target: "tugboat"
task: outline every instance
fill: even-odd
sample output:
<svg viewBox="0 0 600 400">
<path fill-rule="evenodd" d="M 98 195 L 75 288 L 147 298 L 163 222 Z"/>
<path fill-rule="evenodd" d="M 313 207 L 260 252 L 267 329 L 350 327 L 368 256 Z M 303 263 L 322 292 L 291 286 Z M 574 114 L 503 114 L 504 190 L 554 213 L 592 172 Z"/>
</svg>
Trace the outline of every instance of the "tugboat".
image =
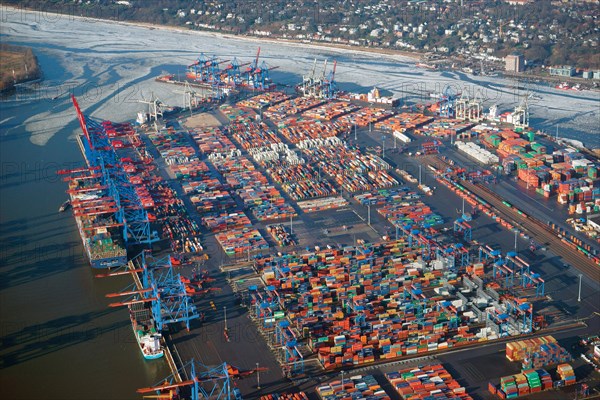
<svg viewBox="0 0 600 400">
<path fill-rule="evenodd" d="M 162 343 L 162 335 L 156 331 L 154 320 L 151 315 L 151 310 L 138 303 L 134 303 L 129 306 L 130 318 L 133 330 L 136 340 L 144 358 L 148 360 L 161 358 L 164 354 L 164 351 Z"/>
<path fill-rule="evenodd" d="M 70 200 L 66 200 L 66 201 L 62 203 L 62 204 L 59 208 L 59 212 L 63 212 L 67 210 L 70 206 Z"/>
</svg>

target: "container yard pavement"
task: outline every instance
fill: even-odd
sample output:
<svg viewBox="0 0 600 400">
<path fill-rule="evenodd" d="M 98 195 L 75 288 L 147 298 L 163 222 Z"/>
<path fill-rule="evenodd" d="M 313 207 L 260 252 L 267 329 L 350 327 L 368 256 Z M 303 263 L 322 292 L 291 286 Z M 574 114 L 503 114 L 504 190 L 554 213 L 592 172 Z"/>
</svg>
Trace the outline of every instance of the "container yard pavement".
<svg viewBox="0 0 600 400">
<path fill-rule="evenodd" d="M 498 381 L 498 377 L 521 373 L 521 363 L 510 361 L 505 357 L 505 344 L 495 344 L 482 346 L 468 351 L 458 351 L 437 357 L 460 383 L 466 387 L 468 392 L 476 398 L 490 400 L 499 398 L 490 394 L 487 388 L 490 380 Z M 574 367 L 578 382 L 585 381 L 594 390 L 600 390 L 600 374 L 594 371 L 578 356 L 582 353 L 577 349 L 576 340 L 573 335 L 582 334 L 580 330 L 575 329 L 553 334 L 560 344 L 570 351 L 574 357 L 571 363 Z M 574 386 L 560 389 L 528 395 L 526 399 L 539 400 L 551 399 L 556 400 L 574 399 Z M 546 368 L 557 379 L 554 368 Z"/>
<path fill-rule="evenodd" d="M 547 290 L 552 296 L 551 306 L 559 312 L 554 321 L 563 323 L 577 316 L 584 318 L 590 316 L 594 311 L 598 312 L 598 304 L 593 302 L 593 295 L 584 296 L 582 304 L 575 301 L 576 295 L 576 281 L 573 274 L 569 271 L 565 271 L 550 258 L 537 261 L 536 268 L 543 268 L 543 276 L 551 276 L 547 281 Z M 306 234 L 306 241 L 326 242 L 328 236 L 335 237 L 335 216 L 344 215 L 349 219 L 341 218 L 337 220 L 339 229 L 339 225 L 345 222 L 351 224 L 351 217 L 346 210 L 336 211 L 326 211 L 327 218 L 323 212 L 318 214 L 319 219 L 315 221 L 307 217 L 308 222 L 300 221 L 294 224 L 294 230 L 303 240 Z M 456 210 L 462 208 L 462 201 L 445 187 L 438 186 L 436 195 L 425 198 L 426 202 L 450 220 L 457 217 Z M 475 232 L 492 234 L 495 242 L 506 250 L 512 249 L 514 237 L 511 233 L 501 228 L 492 219 L 482 216 L 473 221 Z M 480 378 L 480 383 L 497 375 L 497 371 L 487 370 L 481 367 L 488 364 L 495 359 L 493 353 L 491 359 L 478 356 L 490 352 L 487 346 L 457 353 L 472 356 L 469 362 L 473 366 L 470 370 L 483 371 L 475 374 L 475 378 Z M 417 177 L 418 165 L 418 160 L 411 158 L 402 159 L 398 156 L 402 163 L 402 167 Z M 575 332 L 580 333 L 597 331 L 599 326 L 597 317 L 587 320 L 588 328 Z M 358 215 L 365 213 L 365 207 L 350 203 Z M 431 186 L 435 185 L 433 178 L 428 174 L 424 175 L 423 182 Z M 470 376 L 469 385 L 474 387 L 479 383 Z M 584 293 L 594 293 L 593 289 L 584 285 Z M 463 371 L 459 375 L 469 377 L 469 368 Z M 524 257 L 531 261 L 529 251 L 523 251 Z M 503 349 L 504 344 L 489 346 L 498 349 Z M 375 369 L 382 370 L 391 368 L 384 365 Z M 307 384 L 306 390 L 310 390 L 314 382 Z M 372 218 L 376 215 L 374 206 L 372 208 Z M 329 229 L 326 236 L 323 232 L 324 228 Z M 394 160 L 397 156 L 393 154 L 390 158 Z M 351 242 L 346 236 L 344 242 Z M 439 358 L 445 362 L 445 355 Z M 342 241 L 336 238 L 333 243 Z M 521 240 L 520 246 L 524 247 Z"/>
<path fill-rule="evenodd" d="M 226 362 L 243 370 L 255 368 L 258 361 L 261 367 L 269 368 L 268 372 L 261 373 L 261 386 L 267 391 L 276 388 L 275 384 L 284 382 L 280 367 L 275 358 L 242 307 L 238 304 L 231 288 L 227 283 L 226 276 L 219 268 L 225 257 L 219 245 L 213 235 L 207 235 L 204 240 L 206 252 L 210 257 L 209 261 L 202 265 L 216 281 L 213 286 L 222 289 L 216 295 L 210 294 L 195 300 L 200 313 L 204 313 L 206 324 L 193 321 L 190 333 L 184 329 L 171 333 L 170 340 L 176 349 L 174 356 L 178 365 L 182 365 L 193 358 L 208 366 L 214 366 Z M 188 196 L 182 195 L 181 185 L 169 172 L 163 158 L 159 157 L 153 146 L 148 146 L 158 164 L 162 177 L 171 182 L 172 186 L 185 202 L 189 202 Z M 255 390 L 255 376 L 236 382 L 243 393 L 249 393 Z M 227 325 L 230 341 L 226 340 L 224 335 L 225 321 L 225 306 L 227 310 Z M 199 218 L 194 206 L 187 203 L 187 208 L 194 217 Z M 190 276 L 195 272 L 189 269 L 181 271 L 185 276 Z"/>
<path fill-rule="evenodd" d="M 189 117 L 185 120 L 185 126 L 191 129 L 194 129 L 204 127 L 209 127 L 220 126 L 223 124 L 211 113 L 201 113 L 196 115 Z"/>
<path fill-rule="evenodd" d="M 220 248 L 213 235 L 205 238 L 205 248 L 210 258 L 201 268 L 208 270 L 211 277 L 217 278 L 212 287 L 219 287 L 222 291 L 198 298 L 196 302 L 199 312 L 204 314 L 204 322 L 193 324 L 190 333 L 183 329 L 171 335 L 171 342 L 177 348 L 178 363 L 184 363 L 193 358 L 208 366 L 214 366 L 225 362 L 246 371 L 255 368 L 257 363 L 262 367 L 267 367 L 268 371 L 260 373 L 260 378 L 262 393 L 268 393 L 274 391 L 281 391 L 289 385 L 282 375 L 281 369 L 271 350 L 248 316 L 246 309 L 240 306 L 238 301 L 226 279 L 227 275 L 220 270 L 221 264 L 224 257 Z M 254 375 L 240 380 L 235 383 L 245 395 L 256 394 L 256 377 Z M 227 320 L 228 341 L 225 336 L 225 315 Z M 191 270 L 186 273 L 191 274 Z"/>
<path fill-rule="evenodd" d="M 220 268 L 222 264 L 245 259 L 246 254 L 231 258 L 224 254 L 214 235 L 210 233 L 204 236 L 204 247 L 210 258 L 201 268 L 208 270 L 210 276 L 217 279 L 213 286 L 222 289 L 216 294 L 210 294 L 202 297 L 196 301 L 199 312 L 205 314 L 205 324 L 193 323 L 191 331 L 180 330 L 171 334 L 171 342 L 176 348 L 175 356 L 180 365 L 193 358 L 208 366 L 226 362 L 243 370 L 255 368 L 257 361 L 261 367 L 269 368 L 269 371 L 260 373 L 261 394 L 289 389 L 289 382 L 283 377 L 280 366 L 269 348 L 244 309 L 240 307 Z M 307 246 L 320 245 L 324 247 L 328 244 L 352 244 L 357 240 L 372 242 L 380 239 L 373 229 L 384 230 L 385 221 L 373 212 L 371 218 L 373 228 L 366 225 L 367 214 L 355 204 L 343 209 L 329 210 L 311 214 L 303 214 L 293 221 L 293 235 L 297 240 L 299 250 Z M 161 176 L 168 181 L 186 205 L 192 217 L 199 218 L 194 206 L 189 201 L 189 197 L 184 195 L 179 181 L 177 181 L 164 161 L 158 154 L 153 146 L 148 146 L 158 165 Z M 237 381 L 237 385 L 245 395 L 253 396 L 259 393 L 256 388 L 256 376 Z M 230 341 L 225 340 L 225 311 L 223 307 L 227 307 L 227 325 Z M 253 227 L 266 231 L 265 227 L 268 223 L 254 221 Z M 183 270 L 184 275 L 189 276 L 193 271 Z M 282 221 L 286 226 L 290 222 Z M 345 224 L 347 229 L 340 228 Z"/>
<path fill-rule="evenodd" d="M 500 174 L 497 184 L 493 186 L 494 192 L 529 215 L 534 216 L 543 222 L 549 221 L 565 229 L 567 228 L 566 219 L 570 217 L 567 211 L 568 207 L 558 204 L 555 198 L 546 198 L 537 194 L 533 188 L 528 189 L 524 181 L 511 179 Z M 460 152 L 458 151 L 448 151 L 443 153 L 460 165 L 469 169 L 481 168 L 481 166 Z M 577 237 L 592 246 L 598 247 L 598 244 L 588 237 L 579 232 L 571 232 Z"/>
<path fill-rule="evenodd" d="M 583 272 L 592 280 L 597 283 L 600 282 L 600 268 L 594 264 L 591 260 L 580 253 L 565 245 L 555 234 L 548 231 L 546 225 L 535 223 L 533 219 L 520 215 L 513 209 L 508 209 L 502 202 L 504 198 L 499 196 L 496 192 L 485 185 L 462 182 L 467 189 L 489 203 L 495 208 L 496 212 L 501 214 L 504 219 L 516 222 L 520 230 L 525 230 L 537 243 L 541 243 L 550 247 L 554 253 L 560 256 L 571 265 L 575 266 Z M 424 157 L 421 159 L 425 165 L 432 165 L 439 169 L 444 168 L 446 164 L 438 158 Z M 529 215 L 534 215 L 530 213 L 529 206 L 526 211 Z M 546 218 L 553 220 L 553 216 L 551 215 Z M 494 184 L 494 189 L 498 186 Z"/>
<path fill-rule="evenodd" d="M 534 253 L 527 249 L 528 242 L 519 237 L 518 242 L 519 255 L 532 265 L 546 281 L 546 291 L 552 299 L 544 307 L 560 311 L 561 320 L 590 317 L 595 312 L 600 312 L 600 285 L 592 279 L 588 279 L 584 276 L 582 287 L 582 301 L 577 303 L 578 287 L 578 272 L 575 268 L 565 269 L 561 258 L 554 254 L 553 248 L 547 246 L 545 250 L 538 250 Z M 462 201 L 459 197 L 435 180 L 433 172 L 427 167 L 428 163 L 436 164 L 427 157 L 411 157 L 406 154 L 410 151 L 415 152 L 417 148 L 411 147 L 400 154 L 388 151 L 386 155 L 386 160 L 395 163 L 397 167 L 406 170 L 417 178 L 420 164 L 422 173 L 422 182 L 431 187 L 437 187 L 433 196 L 429 196 L 425 198 L 426 203 L 430 205 L 434 211 L 438 212 L 444 216 L 448 223 L 461 216 L 455 211 L 462 209 Z M 482 214 L 469 223 L 473 226 L 473 239 L 481 241 L 491 241 L 505 252 L 514 250 L 514 233 L 508 231 L 502 227 L 497 222 Z M 359 133 L 358 143 L 362 146 L 381 146 L 381 132 L 370 132 L 366 129 Z M 594 317 L 588 321 L 590 333 L 600 331 L 600 318 Z M 454 151 L 445 148 L 444 153 L 454 155 Z M 563 256 L 568 256 L 574 251 L 569 248 L 569 252 L 563 252 Z M 470 206 L 466 205 L 465 211 L 470 211 Z M 545 243 L 547 240 L 538 240 L 538 243 Z M 386 146 L 393 142 L 388 139 Z M 408 187 L 417 185 L 407 183 Z"/>
<path fill-rule="evenodd" d="M 274 354 L 249 318 L 246 310 L 239 305 L 219 266 L 234 261 L 224 254 L 213 233 L 204 234 L 203 244 L 210 258 L 201 268 L 207 269 L 211 277 L 217 278 L 216 285 L 222 291 L 199 298 L 196 302 L 200 312 L 204 313 L 206 324 L 194 324 L 190 333 L 182 331 L 172 333 L 172 343 L 176 346 L 180 364 L 193 358 L 207 365 L 214 365 L 227 362 L 241 369 L 253 369 L 257 364 L 269 368 L 269 372 L 260 374 L 262 393 L 289 390 L 290 384 L 283 376 Z M 282 221 L 283 225 L 291 228 L 298 243 L 296 249 L 315 246 L 354 244 L 359 239 L 369 242 L 376 242 L 381 234 L 393 234 L 386 221 L 376 212 L 377 207 L 371 206 L 371 227 L 366 224 L 368 208 L 359 204 L 346 193 L 349 205 L 342 209 L 322 211 L 318 213 L 302 213 L 291 222 Z M 539 254 L 533 255 L 521 250 L 520 254 L 529 261 L 535 261 L 534 266 L 545 279 L 548 275 L 546 290 L 552 297 L 551 303 L 544 305 L 556 313 L 551 321 L 551 327 L 567 322 L 575 317 L 583 318 L 591 316 L 598 311 L 598 304 L 593 301 L 595 289 L 585 280 L 583 302 L 576 302 L 576 280 L 572 272 L 563 270 L 553 264 L 552 259 L 539 259 Z M 423 197 L 424 202 L 445 218 L 445 222 L 451 224 L 458 215 L 456 211 L 462 207 L 462 202 L 455 194 L 445 187 L 436 183 L 425 163 L 421 168 L 423 183 L 435 188 L 435 196 Z M 505 250 L 512 250 L 514 236 L 483 214 L 473 221 L 474 238 L 479 238 L 487 233 Z M 389 152 L 385 158 L 414 176 L 418 176 L 419 163 L 426 160 Z M 175 181 L 161 158 L 156 158 L 164 178 L 169 178 L 176 191 L 184 201 L 193 217 L 198 218 L 198 214 L 187 196 L 182 195 L 181 183 Z M 460 373 L 468 376 L 469 371 L 477 371 L 471 379 L 474 387 L 480 380 L 490 379 L 495 371 L 476 368 L 480 360 L 473 360 L 474 369 L 468 369 Z M 259 392 L 256 388 L 256 377 L 252 376 L 236 383 L 246 397 L 255 397 Z M 369 136 L 366 129 L 361 129 L 359 142 L 361 146 L 373 146 L 379 143 L 374 139 L 379 133 Z M 598 318 L 589 318 L 588 327 L 581 332 L 599 330 Z M 259 222 L 250 215 L 254 227 L 266 232 L 265 226 L 271 222 Z M 484 354 L 487 347 L 469 349 L 468 355 Z M 297 382 L 301 387 L 314 388 L 316 381 Z M 230 341 L 225 338 L 225 306 L 227 310 L 227 325 Z M 249 254 L 238 254 L 238 260 L 254 255 L 256 251 Z M 288 202 L 288 196 L 279 185 L 275 185 Z M 393 363 L 375 369 L 395 368 Z M 258 166 L 257 170 L 264 174 L 264 168 Z M 398 178 L 397 174 L 392 173 L 392 177 Z M 307 360 L 307 365 L 315 360 Z M 274 242 L 266 235 L 268 241 Z M 520 249 L 524 247 L 521 240 Z M 238 201 L 241 210 L 243 205 Z"/>
</svg>

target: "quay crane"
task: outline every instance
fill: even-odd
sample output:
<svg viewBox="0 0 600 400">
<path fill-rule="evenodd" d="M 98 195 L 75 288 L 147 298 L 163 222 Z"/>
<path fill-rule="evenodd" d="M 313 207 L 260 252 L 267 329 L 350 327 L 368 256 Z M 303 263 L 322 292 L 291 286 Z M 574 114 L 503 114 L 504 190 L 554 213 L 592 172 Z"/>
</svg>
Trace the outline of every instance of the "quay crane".
<svg viewBox="0 0 600 400">
<path fill-rule="evenodd" d="M 188 73 L 185 75 L 191 80 L 208 83 L 219 83 L 221 79 L 221 72 L 218 65 L 231 61 L 229 60 L 224 60 L 220 61 L 214 56 L 209 58 L 202 53 L 195 62 L 188 66 Z"/>
<path fill-rule="evenodd" d="M 335 81 L 335 76 L 337 61 L 334 61 L 333 69 L 327 75 L 327 66 L 328 60 L 325 60 L 322 72 L 320 78 L 315 77 L 317 60 L 315 59 L 311 72 L 308 76 L 304 76 L 302 83 L 297 86 L 296 90 L 304 96 L 307 97 L 311 97 L 323 99 L 329 99 L 334 98 L 337 91 L 337 87 Z"/>
<path fill-rule="evenodd" d="M 446 86 L 440 99 L 439 106 L 439 113 L 441 117 L 450 118 L 454 118 L 455 114 L 456 103 L 457 95 L 452 88 L 448 85 Z"/>
<path fill-rule="evenodd" d="M 257 51 L 256 57 L 252 63 L 250 63 L 243 73 L 245 77 L 245 81 L 247 86 L 252 89 L 265 90 L 270 90 L 273 86 L 269 74 L 270 71 L 279 68 L 277 67 L 269 67 L 264 60 L 259 66 L 260 46 Z"/>
<path fill-rule="evenodd" d="M 335 59 L 333 68 L 331 72 L 329 73 L 327 78 L 323 80 L 321 87 L 321 94 L 320 98 L 329 99 L 333 98 L 337 89 L 335 82 L 335 74 L 337 65 L 337 61 Z"/>
<path fill-rule="evenodd" d="M 191 400 L 198 400 L 202 398 L 210 399 L 223 400 L 241 399 L 241 393 L 235 386 L 233 380 L 243 379 L 256 373 L 268 371 L 268 368 L 261 367 L 248 370 L 241 370 L 236 367 L 226 363 L 221 364 L 214 368 L 210 368 L 192 359 L 177 371 L 177 376 L 171 375 L 155 386 L 138 389 L 137 393 L 144 395 L 155 392 L 157 396 L 169 396 L 178 394 L 179 390 L 185 388 L 191 392 L 190 395 Z M 180 376 L 184 376 L 188 378 L 187 380 L 176 379 Z"/>
<path fill-rule="evenodd" d="M 116 149 L 124 147 L 122 139 L 133 131 L 128 124 L 114 124 L 109 121 L 98 122 L 84 115 L 75 97 L 71 97 L 83 134 L 81 143 L 85 157 L 89 166 L 94 171 L 102 170 L 103 184 L 109 188 L 109 194 L 114 200 L 114 208 L 116 209 L 117 223 L 122 224 L 123 239 L 126 245 L 141 244 L 148 245 L 159 240 L 158 235 L 151 230 L 148 214 L 135 190 L 124 167 L 124 163 L 118 155 Z"/>
<path fill-rule="evenodd" d="M 241 76 L 241 67 L 243 67 L 252 64 L 249 62 L 240 64 L 236 57 L 222 70 L 226 73 L 221 78 L 222 82 L 224 79 L 226 83 L 233 86 L 236 86 L 241 84 L 243 80 Z"/>
<path fill-rule="evenodd" d="M 150 303 L 157 330 L 162 331 L 166 325 L 181 322 L 185 323 L 186 329 L 190 330 L 190 322 L 194 319 L 201 318 L 189 296 L 202 293 L 190 293 L 180 274 L 174 272 L 170 256 L 157 259 L 143 252 L 137 256 L 126 266 L 116 271 L 98 276 L 102 277 L 115 276 L 127 274 L 132 274 L 134 280 L 133 284 L 117 293 L 106 294 L 107 298 L 126 297 L 124 301 L 109 304 L 109 307 L 118 307 L 141 303 Z M 205 289 L 207 293 L 213 289 Z"/>
</svg>

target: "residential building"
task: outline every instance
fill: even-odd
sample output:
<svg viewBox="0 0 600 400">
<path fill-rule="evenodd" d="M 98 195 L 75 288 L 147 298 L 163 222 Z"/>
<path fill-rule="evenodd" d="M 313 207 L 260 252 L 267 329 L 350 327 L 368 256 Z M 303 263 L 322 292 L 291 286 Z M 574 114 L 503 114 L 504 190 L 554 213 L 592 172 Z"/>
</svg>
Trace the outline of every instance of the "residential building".
<svg viewBox="0 0 600 400">
<path fill-rule="evenodd" d="M 508 72 L 513 72 L 518 73 L 523 72 L 524 68 L 524 59 L 523 55 L 517 54 L 512 54 L 505 57 L 505 70 Z"/>
</svg>

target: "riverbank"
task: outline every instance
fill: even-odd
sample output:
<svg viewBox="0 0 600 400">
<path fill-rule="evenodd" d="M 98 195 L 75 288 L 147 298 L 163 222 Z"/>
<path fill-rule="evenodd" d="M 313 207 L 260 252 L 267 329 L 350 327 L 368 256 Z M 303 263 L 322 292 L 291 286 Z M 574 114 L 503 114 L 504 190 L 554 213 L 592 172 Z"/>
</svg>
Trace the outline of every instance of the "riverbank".
<svg viewBox="0 0 600 400">
<path fill-rule="evenodd" d="M 0 66 L 0 92 L 12 90 L 16 84 L 38 79 L 41 77 L 41 71 L 36 57 L 31 48 L 4 44 L 0 44 L 0 59 L 2 59 Z"/>
<path fill-rule="evenodd" d="M 17 11 L 26 11 L 36 13 L 42 18 L 54 21 L 62 17 L 71 20 L 77 20 L 89 22 L 109 22 L 115 24 L 139 27 L 151 30 L 159 30 L 191 34 L 206 37 L 240 40 L 257 43 L 288 45 L 293 48 L 329 50 L 345 54 L 349 53 L 357 55 L 374 55 L 385 56 L 396 61 L 417 63 L 433 53 L 425 51 L 411 51 L 388 48 L 352 45 L 343 43 L 323 42 L 312 40 L 301 40 L 277 37 L 263 37 L 245 34 L 226 33 L 221 31 L 197 30 L 175 25 L 161 25 L 145 22 L 119 19 L 118 13 L 110 18 L 95 17 L 75 15 L 73 9 L 71 14 L 25 7 L 18 7 L 6 5 L 6 15 L 17 15 Z M 582 85 L 581 89 L 593 90 L 598 88 L 592 80 L 575 77 L 568 78 L 551 76 L 534 71 L 519 74 L 515 76 L 503 72 L 503 64 L 499 62 L 496 72 L 508 79 L 525 80 L 535 80 L 552 85 L 565 82 Z M 443 70 L 469 74 L 472 69 L 473 75 L 477 75 L 476 71 L 480 64 L 479 59 L 465 59 L 460 56 L 437 56 L 448 63 Z"/>
<path fill-rule="evenodd" d="M 228 39 L 235 39 L 258 43 L 284 44 L 297 48 L 326 49 L 330 50 L 357 53 L 384 55 L 400 61 L 411 61 L 418 62 L 425 53 L 391 49 L 349 45 L 338 43 L 323 43 L 311 41 L 304 41 L 291 39 L 259 37 L 248 35 L 242 35 L 212 31 L 186 29 L 182 27 L 169 25 L 158 25 L 144 22 L 115 20 L 107 18 L 98 18 L 42 11 L 44 18 L 50 19 L 63 17 L 72 20 L 76 20 L 92 22 L 109 22 L 120 25 L 125 25 L 139 27 L 154 30 L 165 30 L 175 32 L 188 33 L 201 36 Z M 6 5 L 5 8 L 14 12 L 19 11 L 24 11 L 40 13 L 40 9 L 35 9 L 23 7 L 19 8 Z"/>
<path fill-rule="evenodd" d="M 472 75 L 457 71 L 433 70 L 415 67 L 415 62 L 408 58 L 336 48 L 325 50 L 321 47 L 256 38 L 247 38 L 208 32 L 189 31 L 170 27 L 156 27 L 99 19 L 64 16 L 44 16 L 37 12 L 22 11 L 4 24 L 3 32 L 7 32 L 7 42 L 32 47 L 45 68 L 44 60 L 54 59 L 67 71 L 64 76 L 54 81 L 44 75 L 45 84 L 52 95 L 32 93 L 26 95 L 51 99 L 56 95 L 68 90 L 82 99 L 81 105 L 87 112 L 109 120 L 120 120 L 125 115 L 134 115 L 142 108 L 135 100 L 139 98 L 142 86 L 145 93 L 152 91 L 165 104 L 181 105 L 181 96 L 172 92 L 175 88 L 153 81 L 163 73 L 178 74 L 202 53 L 229 59 L 236 57 L 243 63 L 254 59 L 257 48 L 261 46 L 261 57 L 273 70 L 270 78 L 283 85 L 293 86 L 301 81 L 303 75 L 309 72 L 315 58 L 321 63 L 327 58 L 337 61 L 336 81 L 340 90 L 365 93 L 374 86 L 384 89 L 407 105 L 430 101 L 430 93 L 440 93 L 448 84 L 458 92 L 475 93 L 480 90 L 486 107 L 496 104 L 501 112 L 510 111 L 521 101 L 521 89 L 513 88 L 516 82 L 500 76 L 494 77 Z M 565 136 L 585 142 L 589 136 L 597 133 L 597 94 L 586 91 L 579 92 L 559 90 L 539 82 L 526 82 L 527 88 L 537 95 L 529 101 L 532 124 L 539 129 L 553 132 L 557 123 L 561 126 L 561 137 Z M 58 99 L 61 106 L 47 115 L 35 115 L 26 124 L 34 143 L 43 145 L 73 117 L 65 97 Z M 72 89 L 65 79 L 79 85 Z M 98 63 L 89 63 L 90 56 Z"/>
</svg>

